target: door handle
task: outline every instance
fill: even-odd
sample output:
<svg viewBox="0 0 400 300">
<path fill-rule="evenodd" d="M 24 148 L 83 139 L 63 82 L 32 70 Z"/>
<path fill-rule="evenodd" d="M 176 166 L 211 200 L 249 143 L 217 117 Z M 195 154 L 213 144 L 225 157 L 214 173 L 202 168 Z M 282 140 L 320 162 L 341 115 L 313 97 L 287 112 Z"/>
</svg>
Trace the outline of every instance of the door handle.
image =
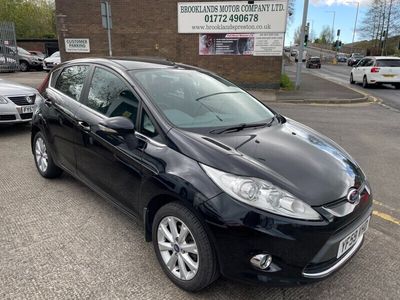
<svg viewBox="0 0 400 300">
<path fill-rule="evenodd" d="M 78 121 L 78 124 L 81 129 L 86 132 L 89 132 L 91 129 L 90 125 L 84 121 Z"/>
<path fill-rule="evenodd" d="M 46 97 L 44 101 L 46 105 L 50 107 L 51 105 L 52 107 L 53 102 L 49 99 L 47 98 Z"/>
</svg>

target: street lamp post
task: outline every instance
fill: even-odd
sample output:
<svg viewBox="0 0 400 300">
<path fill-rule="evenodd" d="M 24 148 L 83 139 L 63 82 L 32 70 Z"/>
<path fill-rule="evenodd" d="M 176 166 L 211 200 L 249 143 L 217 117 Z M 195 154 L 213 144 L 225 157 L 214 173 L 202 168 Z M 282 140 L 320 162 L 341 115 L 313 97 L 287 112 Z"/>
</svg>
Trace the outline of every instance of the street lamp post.
<svg viewBox="0 0 400 300">
<path fill-rule="evenodd" d="M 334 11 L 325 11 L 328 13 L 333 13 L 333 17 L 332 28 L 332 39 L 334 39 L 334 30 L 335 18 L 336 12 Z"/>
<path fill-rule="evenodd" d="M 358 17 L 359 10 L 359 6 L 360 2 L 356 1 L 357 5 L 357 9 L 356 14 L 354 27 L 353 31 L 352 44 L 354 44 L 356 29 Z"/>
</svg>

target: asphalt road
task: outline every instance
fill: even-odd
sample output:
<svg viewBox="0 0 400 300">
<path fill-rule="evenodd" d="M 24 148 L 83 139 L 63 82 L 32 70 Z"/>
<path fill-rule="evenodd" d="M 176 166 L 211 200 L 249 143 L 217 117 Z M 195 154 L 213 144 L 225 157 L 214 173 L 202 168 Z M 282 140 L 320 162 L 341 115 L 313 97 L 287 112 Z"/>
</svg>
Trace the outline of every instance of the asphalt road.
<svg viewBox="0 0 400 300">
<path fill-rule="evenodd" d="M 396 90 L 393 86 L 389 85 L 384 85 L 375 87 L 373 86 L 367 89 L 362 88 L 361 84 L 352 85 L 349 83 L 350 73 L 352 68 L 345 63 L 340 63 L 336 65 L 328 64 L 323 64 L 321 69 L 309 69 L 303 68 L 303 72 L 307 72 L 349 87 L 361 92 L 366 93 L 375 97 L 382 101 L 387 106 L 400 110 L 400 90 Z M 330 57 L 333 58 L 331 54 L 326 52 L 321 52 L 316 49 L 306 48 L 308 55 L 315 56 L 320 56 L 321 54 L 326 57 Z M 295 70 L 295 64 L 285 67 L 293 71 Z"/>
<path fill-rule="evenodd" d="M 288 104 L 270 104 L 277 110 L 289 117 L 304 123 L 325 134 L 343 146 L 361 165 L 370 180 L 375 198 L 374 215 L 362 249 L 345 267 L 331 277 L 319 283 L 296 288 L 274 288 L 244 285 L 221 278 L 208 289 L 198 294 L 189 294 L 178 289 L 167 279 L 160 268 L 153 252 L 152 245 L 144 242 L 142 226 L 131 220 L 78 181 L 67 175 L 55 180 L 46 180 L 37 173 L 29 147 L 30 130 L 28 126 L 0 128 L 0 254 L 0 299 L 53 299 L 76 298 L 111 299 L 301 299 L 399 299 L 400 263 L 398 259 L 400 244 L 400 206 L 398 196 L 400 192 L 398 162 L 400 158 L 399 113 L 375 104 L 332 106 Z M 26 75 L 18 75 L 19 81 L 28 76 L 30 82 L 39 81 L 39 72 Z"/>
</svg>

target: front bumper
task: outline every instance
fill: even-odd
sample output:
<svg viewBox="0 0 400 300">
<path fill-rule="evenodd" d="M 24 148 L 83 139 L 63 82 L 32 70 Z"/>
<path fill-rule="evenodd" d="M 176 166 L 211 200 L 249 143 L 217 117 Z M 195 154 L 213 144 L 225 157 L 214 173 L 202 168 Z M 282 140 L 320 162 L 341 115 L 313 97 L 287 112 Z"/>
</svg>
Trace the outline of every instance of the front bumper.
<svg viewBox="0 0 400 300">
<path fill-rule="evenodd" d="M 8 103 L 6 104 L 0 104 L 0 125 L 20 123 L 30 122 L 31 121 L 33 116 L 33 112 L 26 113 L 22 113 L 22 107 L 20 106 L 16 106 L 16 105 L 12 103 Z M 34 104 L 33 111 L 35 111 L 36 107 Z"/>
<path fill-rule="evenodd" d="M 318 210 L 323 215 L 324 221 L 306 221 L 289 219 L 251 208 L 234 200 L 224 193 L 220 195 L 204 203 L 200 208 L 206 219 L 210 235 L 214 243 L 218 258 L 221 273 L 228 278 L 251 283 L 265 283 L 275 286 L 284 286 L 310 283 L 324 278 L 340 268 L 360 249 L 364 237 L 359 239 L 355 245 L 337 259 L 336 256 L 340 242 L 357 228 L 372 214 L 372 196 L 370 196 L 357 206 L 357 210 L 345 217 L 337 218 Z M 260 270 L 251 265 L 250 260 L 253 256 L 262 253 L 272 255 L 272 263 L 268 269 Z"/>
</svg>

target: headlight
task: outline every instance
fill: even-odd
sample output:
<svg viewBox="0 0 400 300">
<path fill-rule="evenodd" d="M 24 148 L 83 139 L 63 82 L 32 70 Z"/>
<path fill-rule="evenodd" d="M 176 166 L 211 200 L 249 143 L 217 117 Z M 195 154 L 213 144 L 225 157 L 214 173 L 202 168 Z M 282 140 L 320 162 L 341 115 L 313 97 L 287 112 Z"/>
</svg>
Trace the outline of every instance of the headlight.
<svg viewBox="0 0 400 300">
<path fill-rule="evenodd" d="M 36 93 L 35 103 L 38 105 L 45 100 L 44 99 L 39 93 L 38 93 Z"/>
<path fill-rule="evenodd" d="M 4 97 L 0 96 L 0 104 L 7 104 L 7 101 Z"/>
<path fill-rule="evenodd" d="M 321 220 L 320 215 L 310 206 L 289 193 L 279 188 L 267 181 L 256 178 L 239 176 L 223 172 L 205 165 L 201 164 L 201 166 L 209 177 L 225 192 L 237 200 L 265 211 L 292 218 L 308 220 Z"/>
</svg>

